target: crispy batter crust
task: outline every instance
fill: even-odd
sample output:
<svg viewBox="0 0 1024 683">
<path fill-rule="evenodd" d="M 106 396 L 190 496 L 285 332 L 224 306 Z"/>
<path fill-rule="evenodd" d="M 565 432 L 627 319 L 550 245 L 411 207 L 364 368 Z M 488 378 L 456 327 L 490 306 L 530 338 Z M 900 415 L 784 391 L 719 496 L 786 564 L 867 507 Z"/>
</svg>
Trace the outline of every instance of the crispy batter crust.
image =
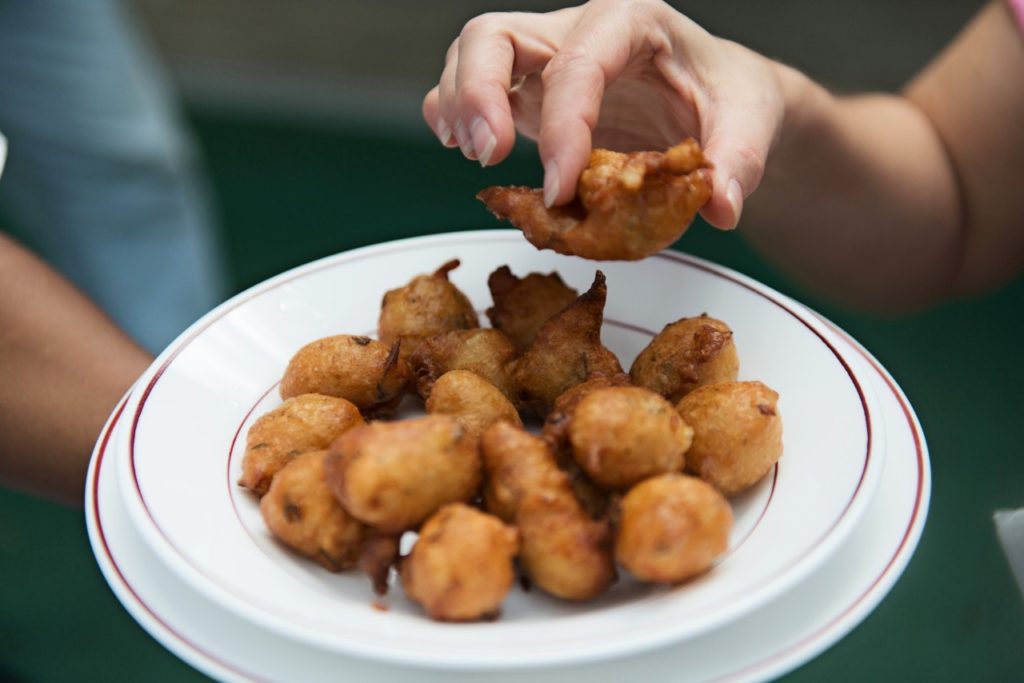
<svg viewBox="0 0 1024 683">
<path fill-rule="evenodd" d="M 704 158 L 698 143 L 691 138 L 664 152 L 637 152 L 625 154 L 602 149 L 592 150 L 589 166 L 581 174 L 575 199 L 566 206 L 548 208 L 544 206 L 542 190 L 519 186 L 494 186 L 483 190 L 477 196 L 495 216 L 511 223 L 522 230 L 527 240 L 539 248 L 596 260 L 639 260 L 669 246 L 685 232 L 699 210 L 711 198 L 710 165 Z"/>
</svg>

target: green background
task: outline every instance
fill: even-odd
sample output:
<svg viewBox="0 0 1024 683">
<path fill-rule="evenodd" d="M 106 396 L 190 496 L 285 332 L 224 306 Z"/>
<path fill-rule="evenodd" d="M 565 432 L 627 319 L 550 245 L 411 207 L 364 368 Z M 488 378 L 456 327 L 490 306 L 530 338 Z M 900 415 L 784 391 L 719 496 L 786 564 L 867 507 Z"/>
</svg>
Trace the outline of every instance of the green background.
<svg viewBox="0 0 1024 683">
<path fill-rule="evenodd" d="M 834 308 L 793 286 L 750 251 L 737 234 L 724 234 L 697 224 L 677 247 L 744 272 L 822 311 L 855 336 L 883 362 L 907 393 L 923 424 L 931 452 L 934 483 L 929 519 L 917 552 L 892 592 L 860 626 L 828 651 L 786 677 L 790 681 L 926 680 L 930 681 L 1017 680 L 1024 678 L 1024 609 L 990 519 L 995 509 L 1024 506 L 1024 449 L 1018 436 L 1024 417 L 1022 349 L 1024 345 L 1024 281 L 1019 280 L 991 295 L 897 318 L 880 318 Z M 486 170 L 437 144 L 424 127 L 423 135 L 398 137 L 388 131 L 324 129 L 200 113 L 193 117 L 217 204 L 235 291 L 311 259 L 346 249 L 409 236 L 498 226 L 472 195 L 483 186 L 499 183 L 538 184 L 541 175 L 533 148 L 523 145 L 506 164 Z M 150 638 L 121 608 L 99 573 L 87 541 L 82 513 L 5 490 L 0 495 L 0 681 L 188 681 L 204 679 Z"/>
</svg>

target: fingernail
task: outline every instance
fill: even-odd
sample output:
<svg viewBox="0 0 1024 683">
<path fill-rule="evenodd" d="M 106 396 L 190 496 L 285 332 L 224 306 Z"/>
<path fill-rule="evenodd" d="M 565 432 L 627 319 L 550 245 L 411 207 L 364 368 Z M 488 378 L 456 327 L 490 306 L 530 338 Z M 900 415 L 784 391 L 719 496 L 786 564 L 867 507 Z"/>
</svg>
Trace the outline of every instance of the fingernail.
<svg viewBox="0 0 1024 683">
<path fill-rule="evenodd" d="M 545 164 L 544 197 L 544 205 L 549 208 L 552 207 L 560 189 L 559 168 L 557 161 L 552 160 Z"/>
<path fill-rule="evenodd" d="M 730 204 L 734 214 L 733 229 L 737 226 L 741 216 L 743 204 L 743 194 L 741 186 L 737 180 L 733 177 L 730 181 L 727 187 L 726 198 Z"/>
<path fill-rule="evenodd" d="M 486 120 L 479 116 L 473 118 L 470 127 L 470 132 L 473 144 L 475 150 L 479 150 L 479 161 L 482 167 L 486 167 L 489 162 L 497 143 L 496 138 Z"/>
<path fill-rule="evenodd" d="M 455 144 L 449 142 L 452 136 L 452 132 L 451 128 L 443 118 L 439 117 L 437 124 L 437 135 L 441 143 L 446 146 L 452 146 Z"/>
<path fill-rule="evenodd" d="M 470 159 L 476 159 L 475 151 L 472 140 L 465 125 L 461 120 L 456 120 L 454 132 L 460 148 L 464 155 Z"/>
</svg>

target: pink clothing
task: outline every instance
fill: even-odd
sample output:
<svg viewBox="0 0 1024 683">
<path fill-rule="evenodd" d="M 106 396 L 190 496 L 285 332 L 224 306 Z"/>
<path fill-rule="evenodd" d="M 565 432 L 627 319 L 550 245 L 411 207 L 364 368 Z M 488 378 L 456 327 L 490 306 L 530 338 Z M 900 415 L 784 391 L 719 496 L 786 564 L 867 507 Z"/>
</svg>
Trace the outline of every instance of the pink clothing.
<svg viewBox="0 0 1024 683">
<path fill-rule="evenodd" d="M 1008 0 L 1009 6 L 1017 21 L 1018 25 L 1022 32 L 1024 32 L 1024 0 Z"/>
</svg>

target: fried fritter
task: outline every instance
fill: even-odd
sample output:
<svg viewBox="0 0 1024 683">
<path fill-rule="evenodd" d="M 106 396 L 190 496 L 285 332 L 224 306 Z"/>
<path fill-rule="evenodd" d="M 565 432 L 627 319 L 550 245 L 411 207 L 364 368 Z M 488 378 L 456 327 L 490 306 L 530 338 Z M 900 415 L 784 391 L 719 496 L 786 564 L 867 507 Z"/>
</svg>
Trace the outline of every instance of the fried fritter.
<svg viewBox="0 0 1024 683">
<path fill-rule="evenodd" d="M 400 401 L 410 375 L 407 365 L 400 360 L 398 342 L 389 345 L 364 336 L 336 335 L 314 341 L 300 349 L 290 360 L 280 384 L 280 396 L 285 399 L 305 393 L 317 393 L 346 399 L 356 405 L 365 417 L 378 417 L 392 414 Z"/>
<path fill-rule="evenodd" d="M 260 511 L 269 529 L 279 540 L 301 554 L 311 558 L 330 571 L 340 571 L 355 566 L 359 559 L 363 540 L 367 530 L 365 526 L 346 512 L 327 485 L 324 474 L 325 449 L 304 453 L 294 458 L 278 472 L 260 503 Z"/>
<path fill-rule="evenodd" d="M 416 276 L 405 286 L 386 292 L 383 298 L 378 323 L 378 338 L 385 343 L 389 344 L 402 340 L 401 359 L 406 360 L 423 339 L 452 330 L 472 329 L 479 326 L 477 315 L 470 301 L 448 278 L 449 272 L 461 265 L 457 258 L 442 265 L 434 274 Z"/>
<path fill-rule="evenodd" d="M 424 417 L 394 422 L 372 422 L 345 432 L 330 445 L 326 468 L 328 484 L 347 510 L 358 519 L 386 534 L 395 534 L 415 528 L 445 503 L 470 500 L 477 492 L 481 478 L 481 467 L 476 438 L 453 418 L 445 415 L 430 415 Z"/>
<path fill-rule="evenodd" d="M 556 398 L 570 388 L 582 382 L 593 372 L 600 372 L 610 376 L 622 372 L 622 367 L 614 354 L 601 343 L 601 329 L 607 292 L 604 274 L 598 270 L 590 289 L 541 326 L 532 344 L 514 364 L 513 377 L 519 389 L 520 406 L 542 418 L 549 413 Z"/>
<path fill-rule="evenodd" d="M 239 484 L 262 496 L 267 490 L 275 474 L 296 456 L 307 451 L 324 449 L 341 433 L 364 422 L 356 406 L 345 399 L 317 394 L 302 394 L 287 400 L 276 408 L 263 415 L 254 422 L 247 433 L 246 447 Z"/>
<path fill-rule="evenodd" d="M 641 387 L 612 387 L 593 390 L 578 403 L 568 427 L 568 434 L 575 460 L 592 481 L 606 490 L 624 490 L 649 477 L 665 473 L 682 471 L 684 454 L 690 446 L 693 432 L 670 403 L 654 392 Z"/>
<path fill-rule="evenodd" d="M 545 419 L 542 436 L 551 445 L 558 465 L 569 477 L 574 493 L 588 515 L 595 519 L 603 517 L 607 514 L 609 499 L 608 494 L 594 483 L 578 464 L 573 456 L 571 443 L 569 441 L 568 428 L 577 405 L 586 396 L 597 389 L 630 385 L 629 377 L 623 372 L 610 376 L 596 372 L 590 374 L 585 381 L 568 389 L 555 400 L 552 410 Z"/>
<path fill-rule="evenodd" d="M 539 328 L 548 320 L 575 300 L 578 294 L 576 290 L 566 285 L 555 271 L 549 274 L 531 273 L 522 278 L 515 277 L 507 265 L 494 270 L 488 278 L 488 285 L 494 304 L 485 312 L 493 327 L 506 333 L 519 351 L 525 350 L 533 341 Z"/>
<path fill-rule="evenodd" d="M 647 387 L 675 403 L 697 386 L 723 381 L 735 381 L 738 373 L 739 361 L 731 329 L 723 322 L 704 314 L 696 317 L 684 318 L 665 326 L 637 356 L 630 370 L 630 378 L 635 385 Z"/>
<path fill-rule="evenodd" d="M 545 441 L 521 429 L 506 423 L 496 423 L 484 432 L 480 441 L 480 451 L 485 474 L 483 496 L 486 509 L 507 522 L 514 523 L 521 499 L 530 491 L 548 494 L 560 497 L 572 498 L 572 491 L 565 473 L 556 466 L 553 454 Z"/>
<path fill-rule="evenodd" d="M 625 154 L 602 149 L 593 149 L 588 166 L 579 177 L 576 198 L 566 206 L 545 208 L 542 189 L 497 186 L 484 189 L 477 196 L 498 219 L 506 219 L 523 231 L 527 240 L 539 248 L 596 260 L 638 260 L 655 253 L 675 242 L 690 225 L 699 209 L 711 198 L 710 164 L 704 158 L 698 143 L 690 138 L 663 153 L 650 151 Z"/>
<path fill-rule="evenodd" d="M 671 473 L 648 479 L 631 489 L 621 501 L 621 513 L 615 547 L 615 555 L 618 562 L 637 579 L 650 582 L 678 583 L 708 570 L 716 558 L 726 551 L 733 520 L 731 508 L 725 498 L 711 486 L 700 479 L 677 473 Z"/>
<path fill-rule="evenodd" d="M 504 420 L 516 426 L 522 427 L 522 421 L 515 407 L 498 388 L 479 375 L 466 370 L 452 370 L 444 374 L 435 382 L 431 393 L 425 404 L 428 414 L 442 414 L 452 416 L 471 433 L 480 434 L 495 422 Z"/>
<path fill-rule="evenodd" d="M 482 377 L 498 388 L 510 400 L 516 400 L 516 391 L 511 371 L 511 363 L 518 354 L 513 342 L 501 331 L 490 328 L 478 328 L 469 330 L 455 330 L 424 339 L 409 357 L 409 364 L 416 381 L 418 394 L 425 399 L 429 397 L 433 383 L 442 375 L 451 370 L 469 370 Z"/>
<path fill-rule="evenodd" d="M 567 600 L 581 601 L 591 599 L 604 592 L 617 578 L 613 556 L 612 539 L 608 523 L 603 520 L 592 520 L 574 499 L 530 492 L 521 500 L 515 521 L 521 535 L 520 561 L 525 572 L 538 587 L 553 596 Z"/>
<path fill-rule="evenodd" d="M 624 373 L 617 373 L 610 376 L 600 372 L 592 372 L 585 381 L 570 388 L 557 397 L 550 412 L 546 416 L 542 434 L 552 445 L 557 451 L 568 444 L 568 427 L 579 402 L 588 395 L 597 389 L 631 385 L 630 377 Z"/>
<path fill-rule="evenodd" d="M 726 496 L 732 496 L 750 487 L 767 474 L 782 455 L 782 421 L 777 406 L 778 394 L 761 382 L 724 382 L 702 386 L 687 394 L 676 406 L 682 418 L 694 429 L 692 445 L 686 456 L 686 469 L 713 485 Z"/>
<path fill-rule="evenodd" d="M 422 606 L 431 618 L 446 621 L 469 621 L 497 618 L 500 606 L 515 580 L 513 560 L 518 550 L 518 532 L 495 517 L 464 504 L 453 503 L 444 506 L 423 524 L 418 539 L 411 552 L 402 562 L 400 571 L 403 587 L 407 595 Z"/>
<path fill-rule="evenodd" d="M 521 562 L 526 573 L 539 588 L 557 597 L 570 600 L 586 600 L 606 590 L 616 578 L 611 549 L 610 531 L 607 522 L 592 520 L 574 496 L 568 477 L 556 464 L 552 453 L 545 440 L 500 421 L 488 429 L 481 438 L 481 452 L 487 476 L 483 500 L 489 511 L 508 522 L 514 522 L 521 533 Z"/>
</svg>

